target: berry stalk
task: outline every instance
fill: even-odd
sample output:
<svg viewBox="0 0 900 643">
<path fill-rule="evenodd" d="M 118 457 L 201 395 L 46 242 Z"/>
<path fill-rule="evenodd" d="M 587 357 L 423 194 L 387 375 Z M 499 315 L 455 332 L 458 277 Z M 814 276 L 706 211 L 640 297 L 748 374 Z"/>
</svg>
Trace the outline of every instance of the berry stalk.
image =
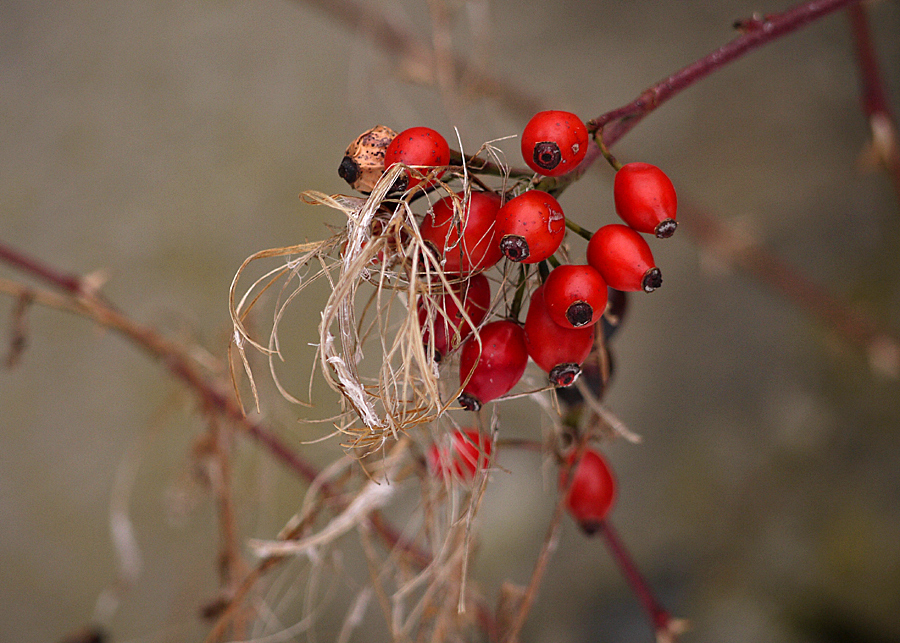
<svg viewBox="0 0 900 643">
<path fill-rule="evenodd" d="M 598 532 L 602 537 L 607 548 L 649 617 L 657 634 L 672 632 L 673 628 L 673 620 L 669 613 L 656 598 L 647 581 L 640 572 L 626 547 L 609 521 L 605 520 L 600 523 Z"/>
</svg>

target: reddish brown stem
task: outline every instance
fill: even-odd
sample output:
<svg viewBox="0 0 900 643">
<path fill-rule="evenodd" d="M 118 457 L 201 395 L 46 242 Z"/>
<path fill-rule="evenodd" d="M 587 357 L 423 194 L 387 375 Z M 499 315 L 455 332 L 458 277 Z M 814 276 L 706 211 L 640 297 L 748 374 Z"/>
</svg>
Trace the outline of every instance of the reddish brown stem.
<svg viewBox="0 0 900 643">
<path fill-rule="evenodd" d="M 746 24 L 752 24 L 753 28 L 745 31 L 742 35 L 645 90 L 634 101 L 600 116 L 587 123 L 590 133 L 603 130 L 603 139 L 607 146 L 612 146 L 649 114 L 665 102 L 690 86 L 752 50 L 799 29 L 830 13 L 856 3 L 861 0 L 812 0 L 798 5 L 782 13 L 754 19 Z"/>
<path fill-rule="evenodd" d="M 56 287 L 75 295 L 82 295 L 89 294 L 82 281 L 78 276 L 61 272 L 26 255 L 0 243 L 0 260 L 27 273 L 46 281 Z"/>
<path fill-rule="evenodd" d="M 892 331 L 884 328 L 862 311 L 853 309 L 847 302 L 837 299 L 819 285 L 799 273 L 795 268 L 757 243 L 751 238 L 741 237 L 713 216 L 685 203 L 683 210 L 686 230 L 698 240 L 702 247 L 719 255 L 730 264 L 745 269 L 773 291 L 781 293 L 803 310 L 820 319 L 828 328 L 865 351 L 873 368 L 891 377 L 900 376 L 900 341 Z"/>
<path fill-rule="evenodd" d="M 900 202 L 900 147 L 897 140 L 898 134 L 897 122 L 890 105 L 885 82 L 876 53 L 866 7 L 862 4 L 856 4 L 848 8 L 848 15 L 854 40 L 860 76 L 862 105 L 872 132 L 872 145 L 877 158 L 885 167 L 893 186 L 898 202 Z"/>
<path fill-rule="evenodd" d="M 604 542 L 624 577 L 630 586 L 650 618 L 656 632 L 671 630 L 671 617 L 669 613 L 656 598 L 651 588 L 639 570 L 628 550 L 609 521 L 602 522 L 598 532 L 603 538 Z"/>
<path fill-rule="evenodd" d="M 83 278 L 65 273 L 41 261 L 0 243 L 0 261 L 8 263 L 23 273 L 37 277 L 79 299 L 76 309 L 97 322 L 125 336 L 151 356 L 161 361 L 168 370 L 186 385 L 199 399 L 204 411 L 221 414 L 233 422 L 245 433 L 262 445 L 272 456 L 307 481 L 311 482 L 319 473 L 317 468 L 302 458 L 267 427 L 249 418 L 232 394 L 226 393 L 227 387 L 206 377 L 181 346 L 167 339 L 150 327 L 138 323 L 100 299 L 90 288 L 85 287 Z M 431 559 L 410 544 L 401 540 L 399 531 L 383 521 L 375 518 L 372 525 L 389 545 L 400 547 L 420 562 Z M 321 491 L 328 496 L 337 496 L 337 490 L 327 482 L 322 482 Z"/>
</svg>

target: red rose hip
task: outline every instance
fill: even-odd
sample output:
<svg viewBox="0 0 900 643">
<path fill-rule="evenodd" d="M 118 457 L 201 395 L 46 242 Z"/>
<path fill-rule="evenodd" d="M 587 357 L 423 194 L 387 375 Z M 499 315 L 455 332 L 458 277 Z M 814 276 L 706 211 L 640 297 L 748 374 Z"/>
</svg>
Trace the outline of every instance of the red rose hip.
<svg viewBox="0 0 900 643">
<path fill-rule="evenodd" d="M 526 263 L 537 263 L 551 256 L 559 247 L 565 234 L 565 218 L 562 208 L 553 196 L 540 190 L 530 190 L 510 200 L 501 207 L 497 215 L 497 233 L 500 240 L 500 250 L 511 261 Z"/>
<path fill-rule="evenodd" d="M 428 323 L 428 306 L 420 299 L 418 305 L 419 321 L 426 347 L 433 340 L 435 361 L 439 361 L 448 353 L 462 343 L 485 318 L 491 303 L 490 285 L 487 278 L 481 274 L 477 274 L 468 279 L 451 285 L 452 293 L 446 293 L 439 297 L 430 327 Z"/>
<path fill-rule="evenodd" d="M 574 114 L 563 111 L 552 110 L 539 112 L 533 116 L 524 129 L 521 139 L 521 149 L 525 163 L 534 171 L 545 176 L 559 176 L 572 170 L 584 159 L 588 145 L 588 132 L 583 122 Z"/>
<path fill-rule="evenodd" d="M 462 201 L 461 221 L 454 221 L 454 200 L 449 196 L 439 200 L 425 216 L 420 228 L 420 232 L 424 240 L 432 245 L 443 259 L 443 269 L 447 272 L 463 274 L 482 271 L 495 265 L 502 256 L 498 243 L 496 220 L 500 205 L 500 197 L 488 192 L 471 192 L 468 202 L 464 200 L 464 193 L 456 194 Z M 460 240 L 460 229 L 463 235 Z"/>
<path fill-rule="evenodd" d="M 672 236 L 676 229 L 677 196 L 671 180 L 658 167 L 645 163 L 636 162 L 627 164 L 617 171 L 614 181 L 614 199 L 616 211 L 622 220 L 637 231 L 665 238 Z"/>
<path fill-rule="evenodd" d="M 656 266 L 648 243 L 638 232 L 628 226 L 620 224 L 610 224 L 600 228 L 590 239 L 587 250 L 587 263 L 597 270 L 610 287 L 624 291 L 640 291 L 651 292 L 662 285 L 661 271 Z"/>
<path fill-rule="evenodd" d="M 385 168 L 388 169 L 396 163 L 403 163 L 408 166 L 417 168 L 425 174 L 429 168 L 449 165 L 450 159 L 450 152 L 448 143 L 440 133 L 428 127 L 414 127 L 403 131 L 396 135 L 387 147 L 384 157 Z M 397 185 L 397 189 L 405 190 L 414 187 L 423 181 L 407 172 L 404 181 Z"/>
<path fill-rule="evenodd" d="M 547 310 L 554 322 L 565 328 L 575 328 L 592 325 L 600 321 L 607 303 L 607 285 L 598 271 L 589 265 L 563 264 L 553 269 L 547 278 L 543 290 Z"/>
<path fill-rule="evenodd" d="M 430 469 L 437 478 L 445 479 L 452 476 L 465 481 L 469 481 L 473 479 L 477 471 L 488 467 L 492 449 L 491 439 L 474 428 L 455 431 L 451 434 L 443 436 L 439 442 L 432 444 L 427 453 L 427 460 Z"/>
<path fill-rule="evenodd" d="M 595 325 L 576 328 L 565 328 L 556 323 L 549 314 L 546 304 L 546 284 L 540 287 L 532 294 L 524 326 L 526 345 L 529 355 L 540 368 L 548 373 L 549 380 L 556 386 L 567 387 L 573 385 L 581 373 L 581 366 L 593 349 Z"/>
<path fill-rule="evenodd" d="M 600 453 L 592 449 L 587 449 L 576 463 L 576 452 L 572 451 L 567 460 L 570 466 L 567 477 L 565 468 L 560 473 L 559 486 L 561 491 L 565 492 L 565 503 L 567 511 L 587 534 L 593 534 L 597 532 L 614 504 L 616 495 L 616 481 L 608 464 Z"/>
<path fill-rule="evenodd" d="M 460 383 L 464 388 L 458 400 L 466 410 L 477 411 L 485 403 L 507 394 L 518 382 L 524 373 L 528 358 L 524 330 L 516 323 L 505 319 L 485 324 L 478 334 L 469 338 L 462 346 L 460 357 Z"/>
</svg>

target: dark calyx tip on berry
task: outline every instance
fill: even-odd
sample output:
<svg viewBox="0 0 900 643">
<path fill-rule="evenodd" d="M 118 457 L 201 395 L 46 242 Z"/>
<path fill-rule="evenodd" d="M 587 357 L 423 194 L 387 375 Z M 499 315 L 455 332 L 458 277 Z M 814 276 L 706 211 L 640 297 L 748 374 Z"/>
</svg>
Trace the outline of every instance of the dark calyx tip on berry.
<svg viewBox="0 0 900 643">
<path fill-rule="evenodd" d="M 561 151 L 555 142 L 546 141 L 548 142 L 539 142 L 535 144 L 533 152 L 533 160 L 535 164 L 542 169 L 549 171 L 555 169 L 561 161 Z"/>
<path fill-rule="evenodd" d="M 591 305 L 583 301 L 576 301 L 569 306 L 566 312 L 566 318 L 573 327 L 580 327 L 590 324 L 593 318 L 593 309 Z"/>
<path fill-rule="evenodd" d="M 658 224 L 655 229 L 655 233 L 656 237 L 661 239 L 670 237 L 675 233 L 678 224 L 674 219 L 668 218 Z"/>
<path fill-rule="evenodd" d="M 555 366 L 549 373 L 549 379 L 551 383 L 558 387 L 570 387 L 575 383 L 582 371 L 580 365 L 573 363 L 565 363 Z"/>
<path fill-rule="evenodd" d="M 522 262 L 530 256 L 530 252 L 527 241 L 523 237 L 516 235 L 507 235 L 500 241 L 500 248 L 503 254 L 510 260 L 516 262 Z"/>
<path fill-rule="evenodd" d="M 344 156 L 338 170 L 339 176 L 352 186 L 359 178 L 360 170 L 358 163 L 354 159 L 349 156 Z"/>
<path fill-rule="evenodd" d="M 464 392 L 459 396 L 458 400 L 464 409 L 470 411 L 479 411 L 483 404 L 476 398 L 470 394 Z"/>
<path fill-rule="evenodd" d="M 593 520 L 587 520 L 579 523 L 579 525 L 585 534 L 589 536 L 592 536 L 598 533 L 602 527 L 602 522 Z"/>
<path fill-rule="evenodd" d="M 405 173 L 401 173 L 397 178 L 391 186 L 388 191 L 390 193 L 405 192 L 409 185 L 409 176 Z"/>
<path fill-rule="evenodd" d="M 649 293 L 660 287 L 662 284 L 662 278 L 660 268 L 655 267 L 648 270 L 644 275 L 641 284 L 644 291 Z"/>
</svg>

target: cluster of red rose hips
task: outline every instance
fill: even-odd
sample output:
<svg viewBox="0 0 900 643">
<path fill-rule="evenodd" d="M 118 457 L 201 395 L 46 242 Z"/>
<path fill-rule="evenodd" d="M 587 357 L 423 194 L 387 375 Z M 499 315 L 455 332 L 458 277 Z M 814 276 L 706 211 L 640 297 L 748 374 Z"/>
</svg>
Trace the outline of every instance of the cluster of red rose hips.
<svg viewBox="0 0 900 643">
<path fill-rule="evenodd" d="M 673 184 L 661 170 L 644 162 L 618 166 L 614 182 L 614 208 L 625 224 L 607 224 L 591 235 L 569 221 L 553 194 L 535 188 L 536 176 L 521 193 L 501 194 L 486 190 L 463 191 L 436 201 L 419 223 L 419 234 L 440 261 L 451 288 L 437 300 L 437 314 L 420 300 L 419 319 L 425 341 L 436 362 L 459 349 L 460 405 L 474 411 L 511 391 L 524 374 L 529 358 L 548 374 L 550 382 L 559 388 L 573 385 L 595 344 L 595 330 L 607 307 L 609 290 L 650 292 L 662 285 L 661 273 L 642 233 L 665 239 L 675 233 L 677 200 Z M 399 163 L 406 168 L 393 191 L 431 191 L 451 163 L 451 151 L 445 139 L 430 127 L 415 127 L 396 134 L 382 125 L 360 136 L 348 149 L 338 171 L 357 190 L 370 192 L 386 170 Z M 520 141 L 524 161 L 538 176 L 557 177 L 576 169 L 588 152 L 589 134 L 585 124 L 572 113 L 546 110 L 535 115 L 525 127 Z M 586 450 L 568 481 L 567 506 L 585 530 L 593 532 L 613 502 L 614 486 L 608 466 L 598 452 Z M 541 282 L 531 295 L 524 323 L 519 323 L 517 305 L 503 318 L 486 322 L 492 300 L 490 284 L 483 272 L 504 259 L 526 267 L 536 263 Z M 428 461 L 437 474 L 471 477 L 489 455 L 490 444 L 475 430 L 453 433 L 449 444 L 434 447 Z M 568 226 L 589 239 L 584 264 L 561 263 L 556 256 Z M 514 285 L 524 293 L 524 282 Z"/>
</svg>

